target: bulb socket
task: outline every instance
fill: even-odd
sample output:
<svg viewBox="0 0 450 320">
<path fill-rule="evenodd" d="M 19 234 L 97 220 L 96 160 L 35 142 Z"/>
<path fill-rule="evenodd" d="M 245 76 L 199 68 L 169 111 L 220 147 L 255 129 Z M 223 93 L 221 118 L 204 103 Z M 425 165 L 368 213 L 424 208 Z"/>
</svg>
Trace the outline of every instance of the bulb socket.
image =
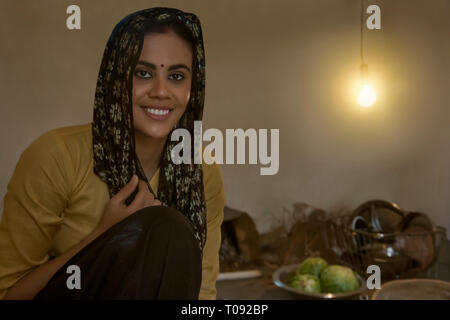
<svg viewBox="0 0 450 320">
<path fill-rule="evenodd" d="M 361 74 L 361 78 L 364 80 L 367 80 L 369 76 L 368 68 L 367 64 L 361 64 L 360 69 Z"/>
</svg>

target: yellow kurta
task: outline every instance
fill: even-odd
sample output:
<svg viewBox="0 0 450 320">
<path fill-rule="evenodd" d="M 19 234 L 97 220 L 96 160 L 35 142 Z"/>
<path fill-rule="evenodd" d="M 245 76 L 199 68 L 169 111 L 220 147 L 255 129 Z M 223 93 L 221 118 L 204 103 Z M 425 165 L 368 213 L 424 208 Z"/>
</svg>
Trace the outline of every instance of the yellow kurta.
<svg viewBox="0 0 450 320">
<path fill-rule="evenodd" d="M 7 290 L 32 269 L 48 261 L 50 256 L 57 256 L 71 248 L 93 231 L 100 221 L 106 204 L 109 200 L 108 186 L 93 172 L 93 158 L 91 124 L 55 129 L 43 135 L 32 143 L 22 154 L 7 188 L 7 192 L 4 198 L 4 208 L 0 225 L 0 299 L 4 298 Z M 210 165 L 202 163 L 205 195 L 207 211 L 207 238 L 203 253 L 202 270 L 202 281 L 199 299 L 216 299 L 215 283 L 219 272 L 219 251 L 221 239 L 220 227 L 223 220 L 223 211 L 225 203 L 225 195 L 220 167 L 216 164 Z M 159 168 L 150 181 L 151 188 L 157 193 L 159 176 Z"/>
</svg>

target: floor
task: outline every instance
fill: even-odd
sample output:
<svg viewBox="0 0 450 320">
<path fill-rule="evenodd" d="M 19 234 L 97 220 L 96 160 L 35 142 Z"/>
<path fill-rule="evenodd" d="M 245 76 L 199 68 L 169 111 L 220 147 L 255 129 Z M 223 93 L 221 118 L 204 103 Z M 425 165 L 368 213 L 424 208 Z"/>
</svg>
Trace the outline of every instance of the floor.
<svg viewBox="0 0 450 320">
<path fill-rule="evenodd" d="M 258 278 L 238 280 L 227 280 L 217 281 L 216 285 L 217 289 L 217 299 L 234 300 L 285 300 L 300 299 L 300 297 L 277 287 L 272 280 L 272 276 L 273 270 L 266 268 L 262 270 L 263 274 L 262 276 Z M 447 241 L 442 247 L 440 257 L 433 267 L 426 274 L 417 276 L 417 278 L 433 278 L 450 281 L 450 241 Z M 354 298 L 358 299 L 366 299 L 370 298 L 371 292 L 367 291 L 365 295 Z"/>
<path fill-rule="evenodd" d="M 227 280 L 217 281 L 216 285 L 217 289 L 217 299 L 244 300 L 288 300 L 293 299 L 291 294 L 277 287 L 272 280 L 272 270 L 268 269 L 264 269 L 261 277 L 251 279 L 235 280 Z"/>
</svg>

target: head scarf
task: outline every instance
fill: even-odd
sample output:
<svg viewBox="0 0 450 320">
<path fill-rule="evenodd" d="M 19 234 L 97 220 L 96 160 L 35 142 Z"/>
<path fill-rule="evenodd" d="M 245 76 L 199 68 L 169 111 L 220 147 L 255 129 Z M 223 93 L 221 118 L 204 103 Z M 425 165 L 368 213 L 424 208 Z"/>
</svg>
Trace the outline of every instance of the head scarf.
<svg viewBox="0 0 450 320">
<path fill-rule="evenodd" d="M 135 151 L 135 145 L 132 106 L 132 78 L 143 44 L 146 25 L 153 21 L 167 22 L 176 21 L 183 24 L 194 40 L 193 64 L 192 69 L 193 73 L 190 99 L 183 115 L 173 129 L 183 128 L 189 131 L 192 139 L 190 146 L 194 146 L 194 120 L 202 120 L 205 88 L 205 63 L 202 33 L 199 19 L 193 14 L 170 8 L 157 7 L 132 13 L 120 21 L 115 27 L 107 43 L 101 64 L 96 87 L 93 122 L 92 126 L 94 161 L 94 171 L 108 186 L 110 197 L 113 196 L 129 182 L 133 174 L 145 181 L 153 193 Z M 194 164 L 194 155 L 192 155 L 191 164 L 174 164 L 171 159 L 171 150 L 179 142 L 170 140 L 170 131 L 161 159 L 157 199 L 161 201 L 162 205 L 175 208 L 187 217 L 192 226 L 202 254 L 206 238 L 206 209 L 203 186 L 203 174 L 201 164 Z M 131 203 L 137 191 L 126 201 Z"/>
</svg>

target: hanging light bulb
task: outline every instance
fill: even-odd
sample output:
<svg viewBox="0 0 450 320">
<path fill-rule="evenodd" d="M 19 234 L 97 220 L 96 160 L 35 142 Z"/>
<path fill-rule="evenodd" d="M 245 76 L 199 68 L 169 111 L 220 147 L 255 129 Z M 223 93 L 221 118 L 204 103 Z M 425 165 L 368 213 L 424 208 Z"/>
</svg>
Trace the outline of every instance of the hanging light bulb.
<svg viewBox="0 0 450 320">
<path fill-rule="evenodd" d="M 358 103 L 363 107 L 369 107 L 375 103 L 376 99 L 376 95 L 375 91 L 370 83 L 369 84 L 368 77 L 368 67 L 366 64 L 362 64 L 361 67 L 361 83 L 360 90 L 358 98 Z"/>
<path fill-rule="evenodd" d="M 363 47 L 363 40 L 364 30 L 363 26 L 364 16 L 364 0 L 361 0 L 361 4 L 360 27 L 360 47 L 361 65 L 360 69 L 361 75 L 361 82 L 358 100 L 359 105 L 366 108 L 374 104 L 376 100 L 376 95 L 375 91 L 373 87 L 369 82 L 369 78 L 368 67 L 364 62 Z"/>
<path fill-rule="evenodd" d="M 361 86 L 360 93 L 358 99 L 358 103 L 363 107 L 369 107 L 374 104 L 374 103 L 376 99 L 376 94 L 373 88 L 370 84 L 364 84 L 362 85 Z"/>
</svg>

